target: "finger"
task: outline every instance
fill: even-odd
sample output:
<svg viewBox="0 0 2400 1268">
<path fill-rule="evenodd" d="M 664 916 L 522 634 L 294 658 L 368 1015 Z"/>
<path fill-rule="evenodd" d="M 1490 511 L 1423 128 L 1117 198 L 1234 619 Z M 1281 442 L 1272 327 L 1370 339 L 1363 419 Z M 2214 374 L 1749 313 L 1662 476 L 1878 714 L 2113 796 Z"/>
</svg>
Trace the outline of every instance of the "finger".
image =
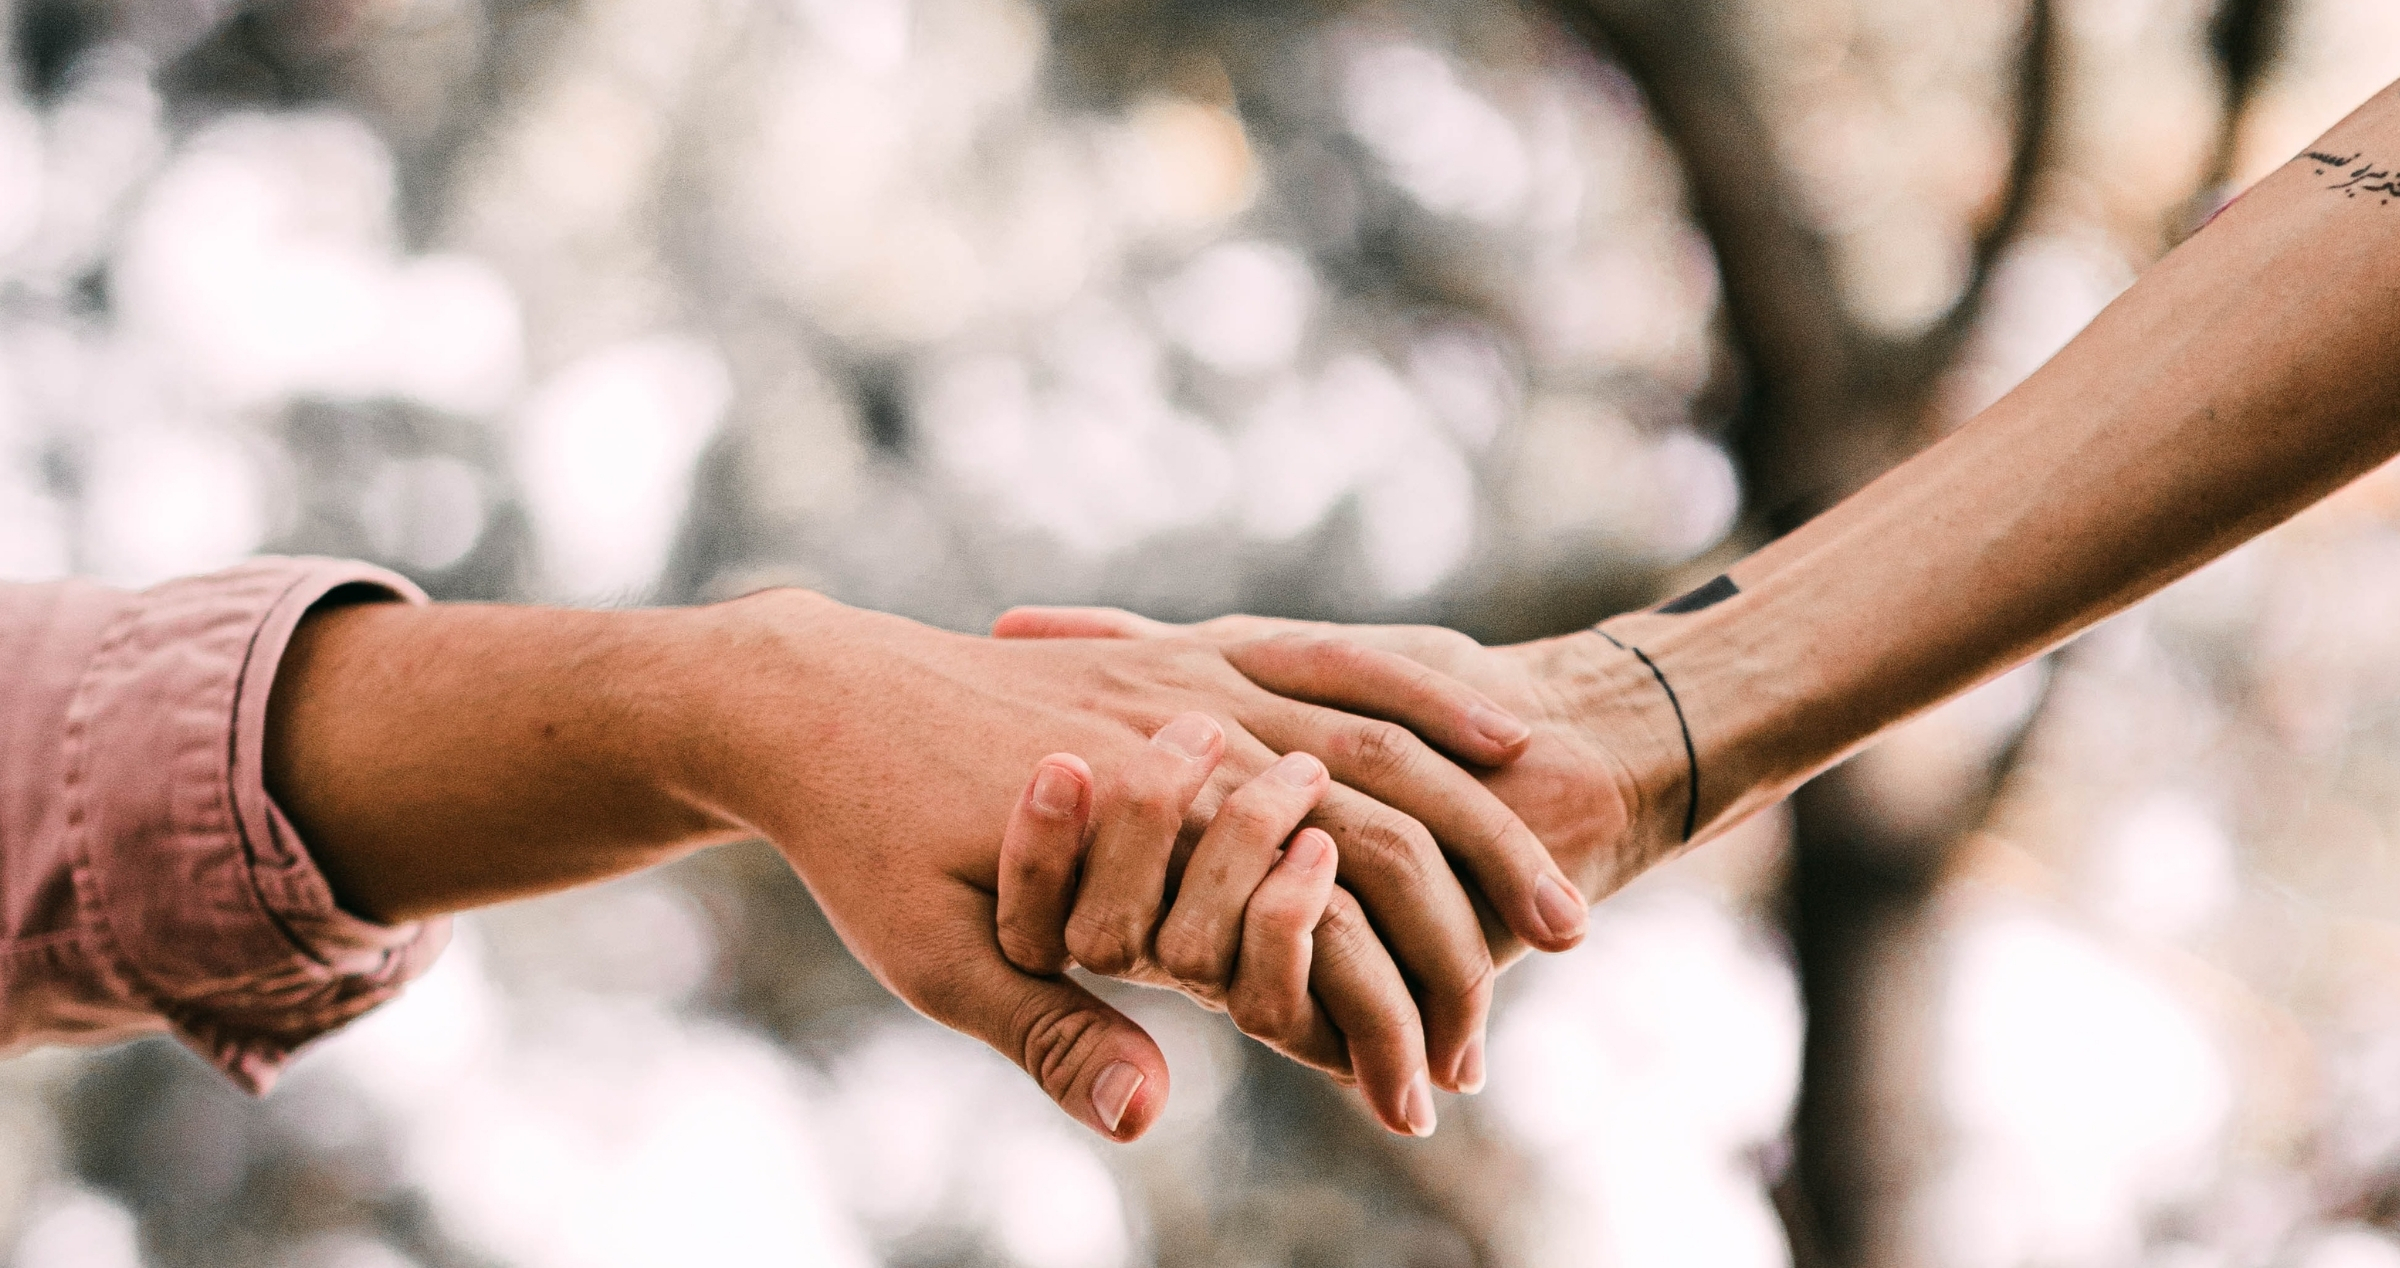
<svg viewBox="0 0 2400 1268">
<path fill-rule="evenodd" d="M 1141 1027 L 1068 978 L 1028 976 L 1005 961 L 990 934 L 996 914 L 994 897 L 964 884 L 952 889 L 927 936 L 918 942 L 925 952 L 897 982 L 905 999 L 933 1020 L 985 1042 L 1027 1071 L 1067 1114 L 1112 1140 L 1129 1141 L 1143 1134 L 1163 1110 L 1170 1085 L 1163 1052 Z"/>
<path fill-rule="evenodd" d="M 1002 840 L 997 883 L 997 928 L 999 945 L 1009 962 L 1029 973 L 1047 976 L 1065 971 L 1069 958 L 1064 932 L 1073 904 L 1090 804 L 1091 773 L 1081 757 L 1061 753 L 1044 758 L 1013 810 Z"/>
<path fill-rule="evenodd" d="M 1303 749 L 1324 758 L 1336 780 L 1424 824 L 1460 873 L 1475 883 L 1511 932 L 1537 948 L 1555 952 L 1575 946 L 1585 934 L 1587 903 L 1537 837 L 1481 781 L 1442 757 L 1398 724 L 1296 703 L 1244 721 L 1256 736 L 1278 750 Z M 1360 892 L 1371 904 L 1381 896 Z"/>
<path fill-rule="evenodd" d="M 1420 662 L 1343 637 L 1305 634 L 1289 634 L 1224 645 L 1227 660 L 1255 683 L 1279 695 L 1403 725 L 1455 758 L 1487 766 L 1503 765 L 1522 755 L 1531 739 L 1532 728 L 1479 691 Z"/>
<path fill-rule="evenodd" d="M 1350 1070 L 1346 1044 L 1309 990 L 1315 932 L 1332 897 L 1337 864 L 1334 842 L 1321 829 L 1302 829 L 1250 896 L 1243 917 L 1238 960 L 1227 1002 L 1229 1015 L 1244 1032 L 1297 1059 L 1324 1068 L 1328 1059 L 1339 1063 L 1343 1074 Z"/>
<path fill-rule="evenodd" d="M 1479 1048 L 1485 1030 L 1496 971 L 1474 907 L 1424 825 L 1337 782 L 1306 821 L 1329 832 L 1337 844 L 1340 882 L 1373 923 L 1371 930 L 1416 988 L 1430 1070 L 1444 1087 L 1457 1090 L 1471 1051 Z M 1348 1035 L 1350 1025 L 1337 1015 L 1336 1023 Z"/>
<path fill-rule="evenodd" d="M 1338 887 L 1333 890 L 1315 929 L 1309 982 L 1329 1019 L 1344 1037 L 1361 1092 L 1384 1125 L 1398 1134 L 1430 1135 L 1436 1125 L 1426 1065 L 1425 1033 L 1407 986 L 1354 897 Z"/>
<path fill-rule="evenodd" d="M 1408 656 L 1437 659 L 1440 653 L 1475 649 L 1474 641 L 1444 627 L 1418 626 L 1353 625 L 1241 614 L 1221 616 L 1185 626 L 1162 622 L 1114 607 L 1026 607 L 1011 609 L 996 620 L 991 633 L 997 638 L 1146 638 L 1191 637 L 1219 644 L 1296 634 L 1340 638 Z"/>
<path fill-rule="evenodd" d="M 1163 904 L 1165 879 L 1188 809 L 1225 752 L 1223 727 L 1205 713 L 1180 714 L 1154 735 L 1151 744 L 1127 764 L 1097 803 L 1093 838 L 1066 927 L 1068 949 L 1078 964 L 1103 975 L 1124 976 L 1152 961 L 1152 938 Z"/>
<path fill-rule="evenodd" d="M 1323 763 L 1312 755 L 1298 752 L 1287 755 L 1223 799 L 1184 868 L 1174 904 L 1154 942 L 1159 963 L 1187 991 L 1209 1002 L 1223 1000 L 1232 983 L 1237 955 L 1244 934 L 1244 909 L 1307 814 L 1315 808 L 1330 783 Z"/>
<path fill-rule="evenodd" d="M 1121 609 L 1095 608 L 1018 607 L 1003 613 L 993 624 L 991 634 L 998 638 L 1130 638 L 1167 636 L 1178 632 L 1177 628 Z"/>
</svg>

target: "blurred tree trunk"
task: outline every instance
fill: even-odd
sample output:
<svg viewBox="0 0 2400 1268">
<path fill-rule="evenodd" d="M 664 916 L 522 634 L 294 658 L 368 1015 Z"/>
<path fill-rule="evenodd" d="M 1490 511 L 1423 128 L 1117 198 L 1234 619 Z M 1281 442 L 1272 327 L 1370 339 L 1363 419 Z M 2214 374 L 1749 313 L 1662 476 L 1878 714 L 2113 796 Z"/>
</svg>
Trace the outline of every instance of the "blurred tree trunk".
<svg viewBox="0 0 2400 1268">
<path fill-rule="evenodd" d="M 1898 340 L 1871 332 L 1841 301 L 1831 248 L 1796 198 L 1726 6 L 1713 0 L 1550 0 L 1564 22 L 1635 80 L 1682 171 L 1693 216 L 1715 251 L 1727 337 L 1739 365 L 1725 438 L 1743 477 L 1749 536 L 1770 539 L 1805 522 L 1939 435 L 1935 393 L 1982 315 L 1995 263 L 2025 228 L 2058 124 L 2062 33 L 2052 0 L 2029 0 L 2013 81 L 2013 148 L 1994 215 L 1975 232 L 1969 276 L 1949 308 L 1914 336 Z M 1928 1099 L 1931 900 L 1956 843 L 1981 824 L 2021 750 L 2022 734 L 1989 762 L 1976 785 L 1936 816 L 1897 819 L 1856 767 L 1836 768 L 1796 795 L 1785 915 L 1808 1018 L 1792 1165 L 1777 1194 L 1797 1264 L 1876 1265 L 1914 1257 L 1903 1227 L 1940 1127 Z M 2285 0 L 2222 0 L 2209 32 L 2225 101 L 2219 142 L 2190 206 L 2204 214 L 2234 170 L 2239 121 L 2276 49 Z"/>
</svg>

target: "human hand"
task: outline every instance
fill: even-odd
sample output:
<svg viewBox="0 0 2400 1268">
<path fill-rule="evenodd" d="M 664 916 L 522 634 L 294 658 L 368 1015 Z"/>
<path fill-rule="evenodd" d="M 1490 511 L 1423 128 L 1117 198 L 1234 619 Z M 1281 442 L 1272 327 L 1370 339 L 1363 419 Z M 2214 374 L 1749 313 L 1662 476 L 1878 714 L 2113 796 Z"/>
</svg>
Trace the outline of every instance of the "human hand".
<svg viewBox="0 0 2400 1268">
<path fill-rule="evenodd" d="M 1321 829 L 1298 826 L 1330 786 L 1323 763 L 1305 753 L 1288 754 L 1229 797 L 1206 831 L 1163 920 L 1162 881 L 1177 838 L 1174 823 L 1143 815 L 1143 806 L 1179 806 L 1199 791 L 1223 750 L 1206 742 L 1214 721 L 1196 712 L 1176 719 L 1130 773 L 1120 805 L 1094 807 L 1088 766 L 1069 753 L 1046 757 L 1016 807 L 1004 842 L 998 896 L 998 936 L 1014 966 L 1053 979 L 1073 963 L 1074 948 L 1094 926 L 1116 923 L 1125 907 L 1154 935 L 1154 955 L 1124 977 L 1184 989 L 1200 969 L 1163 970 L 1155 956 L 1213 960 L 1211 1004 L 1229 1013 L 1240 1028 L 1285 1054 L 1351 1082 L 1353 1048 L 1366 1078 L 1367 1103 L 1394 1132 L 1430 1135 L 1435 1121 L 1416 1010 L 1405 984 L 1382 955 L 1354 899 L 1335 886 L 1335 844 Z M 1166 1071 L 1133 1024 L 1111 1015 L 1112 1031 L 1097 1042 L 1115 1049 L 1092 1084 L 1100 1127 L 1121 1140 L 1138 1135 L 1166 1099 Z"/>
<path fill-rule="evenodd" d="M 1573 892 L 1536 838 L 1473 778 L 1403 727 L 1281 697 L 1256 686 L 1237 666 L 1247 647 L 1194 639 L 1002 641 L 957 636 L 797 592 L 771 592 L 706 610 L 715 626 L 703 718 L 682 764 L 691 799 L 779 843 L 857 956 L 901 997 L 934 1018 L 986 1040 L 1024 1066 L 1070 1113 L 1086 1112 L 1108 1019 L 1092 1012 L 1089 998 L 1013 968 L 1001 955 L 994 930 L 1000 831 L 1024 774 L 1049 752 L 1081 753 L 1094 771 L 1095 805 L 1118 805 L 1122 780 L 1169 718 L 1197 710 L 1218 722 L 1219 763 L 1181 813 L 1149 804 L 1140 811 L 1177 832 L 1166 885 L 1229 795 L 1288 750 L 1318 753 L 1334 779 L 1306 819 L 1336 841 L 1340 878 L 1381 937 L 1333 970 L 1386 972 L 1415 985 L 1431 1082 L 1455 1090 L 1478 1068 L 1493 971 L 1484 926 L 1458 875 L 1488 895 L 1493 926 L 1559 949 L 1581 937 L 1583 906 L 1541 902 L 1542 889 Z M 1404 704 L 1405 722 L 1459 758 L 1485 765 L 1509 761 L 1525 743 L 1524 729 L 1478 693 L 1393 655 L 1362 665 L 1359 689 Z M 1144 963 L 1148 926 L 1093 921 L 1076 958 L 1096 973 L 1131 973 Z M 1402 1100 L 1413 1065 L 1376 1066 L 1378 1048 L 1352 1053 L 1385 1121 L 1407 1122 Z"/>
<path fill-rule="evenodd" d="M 1430 626 L 1355 626 L 1233 615 L 1181 627 L 1114 608 L 1028 608 L 1004 613 L 992 628 L 998 638 L 1193 638 L 1245 645 L 1242 667 L 1262 687 L 1305 701 L 1338 692 L 1351 710 L 1391 719 L 1391 705 L 1379 706 L 1356 680 L 1363 667 L 1391 654 L 1477 689 L 1530 725 L 1533 734 L 1518 759 L 1477 775 L 1541 840 L 1581 893 L 1597 901 L 1680 849 L 1685 770 L 1679 733 L 1655 684 L 1629 655 L 1591 632 L 1511 646 L 1487 647 L 1456 631 Z M 1524 952 L 1521 945 L 1494 944 L 1495 961 L 1503 965 Z"/>
</svg>

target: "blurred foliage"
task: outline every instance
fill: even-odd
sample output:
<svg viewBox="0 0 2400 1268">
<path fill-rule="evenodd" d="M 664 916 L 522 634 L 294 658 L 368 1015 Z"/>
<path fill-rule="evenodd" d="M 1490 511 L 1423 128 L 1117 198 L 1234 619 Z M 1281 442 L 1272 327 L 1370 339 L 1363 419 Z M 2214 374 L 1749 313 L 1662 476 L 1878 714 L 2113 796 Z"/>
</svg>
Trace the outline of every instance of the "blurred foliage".
<svg viewBox="0 0 2400 1268">
<path fill-rule="evenodd" d="M 1564 631 L 1703 576 L 2004 392 L 2211 207 L 2400 71 L 2400 31 L 2381 0 L 1775 3 L 1140 0 L 13 0 L 13 92 L 0 108 L 0 575 L 147 582 L 270 549 L 375 558 L 449 598 L 693 602 L 786 582 L 964 630 L 1016 602 L 1109 602 L 1175 618 L 1242 609 L 1346 619 L 1437 619 L 1495 640 Z M 1802 801 L 1610 902 L 1587 949 L 1510 974 L 1484 1097 L 1447 1105 L 1433 1142 L 1384 1138 L 1342 1096 L 1171 999 L 1123 997 L 1167 1046 L 1177 1082 L 1169 1120 L 1138 1147 L 1101 1149 L 997 1058 L 909 1016 L 864 975 L 771 852 L 723 849 L 654 877 L 483 914 L 410 996 L 327 1043 L 255 1105 L 161 1041 L 0 1065 L 0 1242 L 17 1266 L 750 1264 L 1293 1265 L 2400 1263 L 2400 1106 L 2382 1075 L 2399 1044 L 2389 730 L 2397 584 L 2392 481 L 2380 476 L 2080 645 L 1914 724 Z"/>
</svg>

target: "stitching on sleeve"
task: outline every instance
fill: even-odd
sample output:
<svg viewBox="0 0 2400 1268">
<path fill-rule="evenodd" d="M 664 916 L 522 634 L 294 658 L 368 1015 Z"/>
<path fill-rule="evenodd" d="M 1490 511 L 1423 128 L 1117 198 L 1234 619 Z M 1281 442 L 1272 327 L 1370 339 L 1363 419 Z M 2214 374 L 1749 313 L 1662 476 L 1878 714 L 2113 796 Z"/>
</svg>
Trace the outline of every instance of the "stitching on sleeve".
<svg viewBox="0 0 2400 1268">
<path fill-rule="evenodd" d="M 217 787 L 233 837 L 239 846 L 244 863 L 245 887 L 258 912 L 278 931 L 296 954 L 332 973 L 340 969 L 322 956 L 289 923 L 260 883 L 261 851 L 243 817 L 234 783 L 237 778 L 243 700 L 261 636 L 292 596 L 310 578 L 305 574 L 294 578 L 267 606 L 251 629 L 234 680 L 225 739 L 225 755 Z M 262 745 L 260 780 L 264 780 Z M 278 860 L 276 866 L 284 866 L 289 860 Z"/>
<path fill-rule="evenodd" d="M 136 629 L 144 606 L 137 600 L 114 617 L 72 695 L 61 741 L 67 756 L 62 785 L 71 876 L 83 926 L 92 934 L 87 944 L 94 967 L 125 1001 L 139 1003 L 163 1017 L 170 1013 L 170 1004 L 134 969 L 110 923 L 91 849 L 89 802 L 89 727 L 98 685 Z"/>
</svg>

